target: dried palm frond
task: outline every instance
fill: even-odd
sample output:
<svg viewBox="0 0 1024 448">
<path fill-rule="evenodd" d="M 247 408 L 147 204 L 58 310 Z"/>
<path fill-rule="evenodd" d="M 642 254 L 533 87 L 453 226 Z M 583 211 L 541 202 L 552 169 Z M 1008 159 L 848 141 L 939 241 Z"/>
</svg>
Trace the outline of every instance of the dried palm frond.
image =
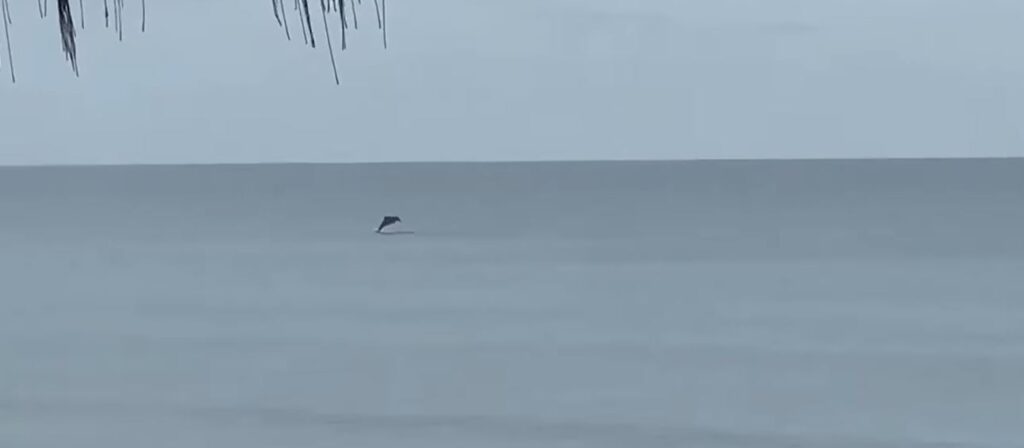
<svg viewBox="0 0 1024 448">
<path fill-rule="evenodd" d="M 57 0 L 59 21 L 62 38 L 62 47 L 67 59 L 71 64 L 74 71 L 77 77 L 79 74 L 77 58 L 76 36 L 76 32 L 71 11 L 70 0 Z"/>
<path fill-rule="evenodd" d="M 324 31 L 334 76 L 336 83 L 340 84 L 340 78 L 331 35 L 331 29 L 327 16 L 337 11 L 340 21 L 338 32 L 341 32 L 341 51 L 348 50 L 348 41 L 349 15 L 351 15 L 352 27 L 358 31 L 358 22 L 357 9 L 363 4 L 362 0 L 320 0 Z M 62 50 L 76 76 L 80 75 L 78 62 L 77 33 L 71 4 L 73 0 L 54 0 L 56 3 Z M 112 27 L 119 40 L 123 40 L 125 32 L 125 0 L 103 0 L 104 22 L 106 28 Z M 294 0 L 293 10 L 298 16 L 301 25 L 305 43 L 316 49 L 316 34 L 312 25 L 312 14 L 308 0 Z M 6 62 L 12 82 L 16 82 L 10 26 L 13 22 L 8 0 L 0 0 L 0 18 L 3 22 L 7 53 Z M 288 9 L 285 5 L 285 0 L 271 0 L 274 16 L 278 25 L 283 28 L 287 39 L 292 40 L 288 20 Z M 388 47 L 386 12 L 386 0 L 373 0 L 379 30 L 382 35 L 384 48 Z M 146 0 L 140 0 L 141 32 L 147 32 Z M 49 0 L 36 0 L 40 16 L 44 19 L 49 16 Z M 85 30 L 85 0 L 79 0 L 79 26 Z M 0 70 L 5 66 L 3 58 L 0 58 Z"/>
<path fill-rule="evenodd" d="M 10 74 L 12 83 L 16 82 L 16 80 L 11 42 L 9 30 L 9 26 L 11 23 L 8 0 L 0 0 L 0 10 L 2 10 L 2 17 L 0 17 L 4 25 L 5 38 L 8 56 L 8 64 L 10 67 Z"/>
</svg>

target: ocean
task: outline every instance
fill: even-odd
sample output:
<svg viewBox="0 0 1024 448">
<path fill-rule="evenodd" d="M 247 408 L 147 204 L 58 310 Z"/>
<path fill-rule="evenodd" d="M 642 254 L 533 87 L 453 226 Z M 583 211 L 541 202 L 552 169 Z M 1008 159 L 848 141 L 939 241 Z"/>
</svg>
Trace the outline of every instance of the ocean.
<svg viewBox="0 0 1024 448">
<path fill-rule="evenodd" d="M 1024 159 L 487 163 L 0 168 L 0 446 L 101 448 L 526 447 L 1024 447 Z M 384 215 L 399 215 L 410 234 L 377 235 L 373 231 Z"/>
</svg>

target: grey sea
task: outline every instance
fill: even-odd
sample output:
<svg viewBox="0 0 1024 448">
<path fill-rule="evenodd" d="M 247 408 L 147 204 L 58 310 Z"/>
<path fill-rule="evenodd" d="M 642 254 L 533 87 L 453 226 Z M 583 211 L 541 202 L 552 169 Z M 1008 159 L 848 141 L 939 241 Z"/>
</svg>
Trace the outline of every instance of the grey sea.
<svg viewBox="0 0 1024 448">
<path fill-rule="evenodd" d="M 1024 160 L 868 161 L 769 161 L 2 168 L 0 176 L 0 447 L 150 448 L 477 447 L 1024 447 Z M 399 215 L 410 234 L 378 235 L 373 232 L 383 215 Z"/>
</svg>

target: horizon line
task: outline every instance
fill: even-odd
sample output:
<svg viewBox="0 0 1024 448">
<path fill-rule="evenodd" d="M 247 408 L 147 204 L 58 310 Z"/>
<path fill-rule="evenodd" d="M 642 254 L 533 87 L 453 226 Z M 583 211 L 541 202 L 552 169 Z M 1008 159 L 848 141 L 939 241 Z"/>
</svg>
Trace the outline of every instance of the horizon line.
<svg viewBox="0 0 1024 448">
<path fill-rule="evenodd" d="M 0 169 L 30 168 L 35 169 L 60 168 L 108 168 L 209 167 L 307 166 L 372 165 L 441 165 L 446 164 L 459 165 L 510 164 L 605 164 L 620 163 L 624 164 L 647 163 L 720 163 L 765 162 L 839 162 L 870 161 L 881 162 L 932 161 L 973 161 L 1024 160 L 1024 156 L 899 156 L 895 157 L 781 157 L 765 158 L 743 157 L 730 158 L 646 159 L 547 159 L 445 160 L 397 160 L 375 161 L 247 161 L 229 162 L 224 161 L 204 162 L 87 163 L 42 163 L 0 164 Z"/>
</svg>

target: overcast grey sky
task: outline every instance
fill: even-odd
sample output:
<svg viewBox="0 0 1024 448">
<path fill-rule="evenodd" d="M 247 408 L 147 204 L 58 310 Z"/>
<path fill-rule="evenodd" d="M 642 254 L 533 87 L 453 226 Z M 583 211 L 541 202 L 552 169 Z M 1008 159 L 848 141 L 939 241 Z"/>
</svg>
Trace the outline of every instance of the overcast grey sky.
<svg viewBox="0 0 1024 448">
<path fill-rule="evenodd" d="M 837 157 L 1024 156 L 1024 2 L 1017 0 L 456 0 L 389 0 L 390 50 L 381 50 L 378 33 L 364 29 L 354 36 L 350 51 L 341 56 L 343 86 L 334 86 L 327 53 L 287 41 L 273 19 L 269 0 L 148 0 L 148 33 L 138 33 L 138 0 L 127 0 L 131 28 L 122 43 L 102 28 L 102 1 L 87 0 L 87 27 L 80 40 L 81 78 L 76 79 L 63 61 L 55 16 L 40 20 L 33 0 L 11 0 L 17 84 L 0 83 L 0 164 L 215 162 Z M 363 2 L 364 28 L 373 16 L 372 2 Z"/>
</svg>

